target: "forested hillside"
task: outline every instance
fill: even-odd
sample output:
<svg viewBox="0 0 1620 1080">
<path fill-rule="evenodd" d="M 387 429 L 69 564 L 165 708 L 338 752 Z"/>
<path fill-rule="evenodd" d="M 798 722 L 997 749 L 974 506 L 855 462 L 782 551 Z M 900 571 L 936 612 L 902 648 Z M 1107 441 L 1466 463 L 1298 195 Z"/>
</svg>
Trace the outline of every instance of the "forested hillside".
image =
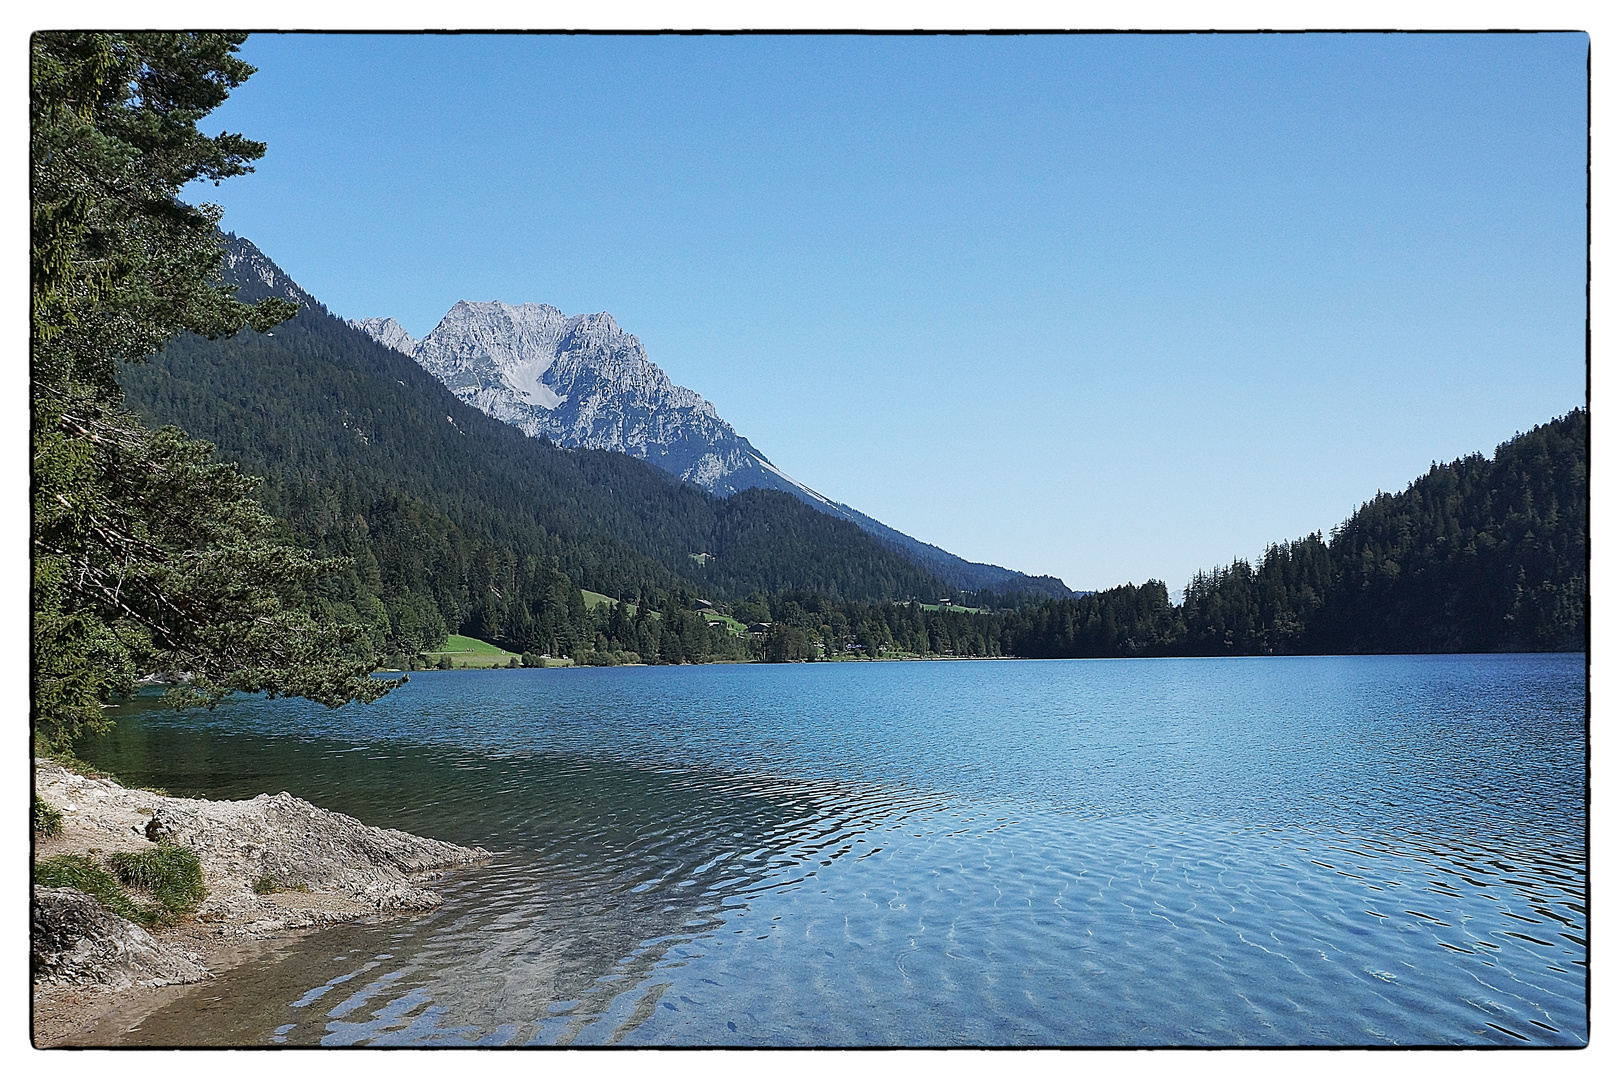
<svg viewBox="0 0 1620 1080">
<path fill-rule="evenodd" d="M 129 404 L 154 424 L 174 424 L 217 445 L 220 456 L 265 479 L 262 503 L 317 553 L 350 556 L 352 569 L 326 580 L 316 606 L 370 625 L 379 650 L 412 652 L 448 630 L 475 634 L 518 651 L 567 649 L 590 630 L 577 602 L 578 587 L 644 602 L 656 610 L 689 607 L 691 598 L 796 588 L 836 598 L 873 601 L 942 594 L 942 583 L 850 524 L 824 516 L 782 492 L 749 491 L 721 501 L 621 453 L 559 449 L 466 406 L 408 358 L 377 344 L 308 301 L 298 315 L 268 334 L 246 332 L 227 339 L 176 338 L 148 364 L 126 366 L 120 376 Z M 246 301 L 260 298 L 251 279 L 238 293 Z"/>
<path fill-rule="evenodd" d="M 465 405 L 414 362 L 339 321 L 295 286 L 277 278 L 304 308 L 272 333 L 174 340 L 149 364 L 124 368 L 127 400 L 153 423 L 172 423 L 217 444 L 221 456 L 266 479 L 260 501 L 286 523 L 287 539 L 351 561 L 313 587 L 310 606 L 319 617 L 368 626 L 377 652 L 413 655 L 453 632 L 472 634 L 519 652 L 637 654 L 649 659 L 777 658 L 894 654 L 1046 657 L 1579 649 L 1585 646 L 1587 413 L 1580 409 L 1502 445 L 1491 460 L 1475 455 L 1433 468 L 1399 495 L 1378 494 L 1325 539 L 1317 533 L 1195 577 L 1178 606 L 1158 580 L 1060 600 L 955 594 L 992 610 L 979 615 L 897 602 L 951 594 L 938 578 L 853 525 L 812 510 L 784 492 L 753 489 L 720 500 L 622 453 L 560 449 Z M 773 623 L 768 640 L 739 640 L 690 613 L 697 597 L 731 605 L 743 620 Z M 581 587 L 633 602 L 637 616 L 585 608 Z M 239 298 L 254 302 L 273 294 L 272 282 L 241 272 Z"/>
<path fill-rule="evenodd" d="M 1587 412 L 1579 409 L 1499 446 L 1492 460 L 1477 454 L 1432 469 L 1399 494 L 1377 494 L 1324 540 L 1320 534 L 1270 547 L 1255 566 L 1244 560 L 1193 578 L 1179 607 L 1172 606 L 1162 583 L 1038 605 L 1014 616 L 1005 639 L 1008 652 L 1032 656 L 1180 655 L 1580 650 L 1585 648 L 1588 538 Z"/>
<path fill-rule="evenodd" d="M 741 658 L 750 650 L 688 613 L 696 596 L 733 603 L 742 617 L 776 624 L 769 642 L 751 648 L 783 659 L 891 653 L 1047 657 L 1580 649 L 1586 634 L 1586 412 L 1580 409 L 1502 445 L 1491 460 L 1478 454 L 1432 469 L 1400 494 L 1378 494 L 1324 540 L 1320 533 L 1269 548 L 1255 565 L 1245 560 L 1194 577 L 1178 606 L 1162 581 L 1032 604 L 988 595 L 960 598 L 1000 609 L 982 616 L 894 603 L 945 592 L 940 581 L 847 523 L 819 514 L 779 491 L 749 490 L 720 501 L 620 453 L 560 450 L 464 405 L 411 361 L 352 330 L 312 303 L 271 335 L 246 332 L 228 340 L 176 339 L 152 364 L 124 370 L 128 399 L 154 422 L 175 423 L 218 444 L 222 455 L 267 478 L 261 501 L 319 554 L 350 556 L 350 569 L 326 579 L 314 604 L 321 615 L 371 626 L 378 651 L 412 654 L 459 630 L 522 651 L 626 650 L 666 659 Z M 587 612 L 581 586 L 675 616 L 669 623 L 609 621 L 611 611 Z"/>
</svg>

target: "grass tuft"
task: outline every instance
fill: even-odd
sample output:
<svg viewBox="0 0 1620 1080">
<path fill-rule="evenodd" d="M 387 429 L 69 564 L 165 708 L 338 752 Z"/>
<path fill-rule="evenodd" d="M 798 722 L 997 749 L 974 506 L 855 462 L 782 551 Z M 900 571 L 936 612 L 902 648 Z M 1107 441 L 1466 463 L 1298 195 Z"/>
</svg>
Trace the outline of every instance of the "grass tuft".
<svg viewBox="0 0 1620 1080">
<path fill-rule="evenodd" d="M 115 877 L 89 856 L 65 854 L 35 863 L 34 884 L 57 888 L 72 887 L 94 897 L 109 912 L 148 927 L 154 925 L 162 915 L 159 909 L 141 907 L 131 899 Z"/>
<path fill-rule="evenodd" d="M 63 817 L 61 812 L 49 803 L 35 795 L 33 803 L 33 830 L 45 836 L 56 836 L 62 831 Z"/>
<path fill-rule="evenodd" d="M 307 893 L 311 891 L 307 883 L 299 882 L 284 885 L 277 882 L 272 875 L 263 875 L 254 882 L 253 890 L 256 894 L 265 895 L 281 892 L 292 892 Z"/>
<path fill-rule="evenodd" d="M 160 843 L 156 848 L 135 852 L 118 852 L 109 857 L 109 862 L 115 875 L 126 885 L 143 888 L 152 893 L 167 914 L 175 915 L 192 913 L 207 895 L 199 860 L 195 854 L 183 847 L 170 843 Z"/>
<path fill-rule="evenodd" d="M 206 896 L 200 864 L 194 853 L 167 842 L 147 851 L 115 853 L 108 858 L 111 870 L 89 855 L 62 854 L 34 864 L 34 884 L 49 887 L 72 887 L 94 897 L 107 911 L 147 927 L 174 921 L 175 917 L 193 912 Z M 125 890 L 125 885 L 148 890 L 158 902 L 151 906 L 139 905 Z"/>
</svg>

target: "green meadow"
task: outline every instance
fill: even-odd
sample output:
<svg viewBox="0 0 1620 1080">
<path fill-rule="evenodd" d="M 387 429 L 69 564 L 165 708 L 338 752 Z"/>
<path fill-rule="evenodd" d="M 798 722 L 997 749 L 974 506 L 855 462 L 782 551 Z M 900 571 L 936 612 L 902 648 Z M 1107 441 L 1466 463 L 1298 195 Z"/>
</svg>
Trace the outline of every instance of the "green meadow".
<svg viewBox="0 0 1620 1080">
<path fill-rule="evenodd" d="M 509 652 L 491 643 L 467 636 L 453 634 L 448 636 L 442 648 L 434 651 L 427 651 L 422 654 L 432 663 L 443 657 L 449 657 L 456 667 L 475 668 L 508 667 L 514 658 L 521 662 L 520 654 Z"/>
</svg>

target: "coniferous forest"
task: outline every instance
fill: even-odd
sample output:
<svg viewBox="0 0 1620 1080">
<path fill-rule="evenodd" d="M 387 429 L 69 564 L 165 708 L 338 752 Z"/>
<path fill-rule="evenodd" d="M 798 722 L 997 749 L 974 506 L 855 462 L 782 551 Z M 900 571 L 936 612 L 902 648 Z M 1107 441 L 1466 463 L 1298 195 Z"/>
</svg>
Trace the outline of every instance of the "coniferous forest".
<svg viewBox="0 0 1620 1080">
<path fill-rule="evenodd" d="M 261 503 L 285 524 L 288 539 L 349 562 L 308 589 L 308 603 L 323 616 L 365 624 L 379 653 L 413 653 L 459 631 L 520 651 L 568 654 L 595 641 L 600 630 L 579 597 L 581 587 L 669 615 L 690 610 L 695 599 L 800 589 L 831 598 L 878 602 L 913 596 L 945 596 L 946 585 L 848 523 L 820 514 L 785 493 L 750 489 L 723 501 L 622 453 L 559 449 L 464 405 L 410 359 L 382 347 L 318 308 L 308 307 L 270 334 L 247 333 L 224 339 L 176 338 L 149 364 L 125 366 L 122 381 L 129 404 L 154 424 L 174 424 L 217 445 L 220 455 L 263 479 Z M 655 655 L 694 660 L 739 653 L 727 634 L 699 649 L 689 633 Z"/>
<path fill-rule="evenodd" d="M 1254 565 L 1245 559 L 1194 577 L 1180 606 L 1172 605 L 1162 582 L 1126 586 L 1085 598 L 1045 603 L 1008 616 L 1008 651 L 1023 656 L 1074 656 L 1385 653 L 1585 650 L 1587 629 L 1587 412 L 1581 408 L 1499 446 L 1491 460 L 1477 454 L 1429 470 L 1400 494 L 1377 494 L 1325 539 L 1319 534 L 1269 547 Z"/>
<path fill-rule="evenodd" d="M 1066 657 L 1552 650 L 1584 649 L 1586 629 L 1587 413 L 1580 409 L 1502 445 L 1491 460 L 1478 454 L 1433 468 L 1401 494 L 1378 494 L 1333 531 L 1271 546 L 1253 563 L 1243 560 L 1194 576 L 1178 605 L 1164 582 L 1148 581 L 1066 599 L 954 593 L 933 576 L 849 524 L 824 516 L 781 492 L 751 490 L 720 500 L 623 454 L 556 448 L 464 405 L 412 361 L 377 344 L 312 303 L 269 335 L 246 331 L 228 339 L 176 338 L 150 364 L 126 367 L 122 380 L 129 400 L 152 424 L 171 423 L 217 444 L 220 455 L 265 480 L 259 499 L 286 528 L 286 539 L 348 562 L 309 588 L 307 602 L 320 617 L 368 626 L 374 651 L 397 662 L 460 632 L 524 653 L 686 662 L 896 655 Z M 700 599 L 756 630 L 751 634 L 695 614 Z M 628 602 L 589 608 L 582 588 Z M 969 611 L 938 607 L 943 596 Z"/>
</svg>

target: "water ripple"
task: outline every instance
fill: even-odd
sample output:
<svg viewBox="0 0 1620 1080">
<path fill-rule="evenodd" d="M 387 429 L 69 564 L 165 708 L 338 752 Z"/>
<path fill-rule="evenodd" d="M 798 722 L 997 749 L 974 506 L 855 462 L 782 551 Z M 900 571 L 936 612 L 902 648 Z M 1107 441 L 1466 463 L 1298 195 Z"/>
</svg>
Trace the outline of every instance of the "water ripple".
<svg viewBox="0 0 1620 1080">
<path fill-rule="evenodd" d="M 332 928 L 280 961 L 232 971 L 210 986 L 228 1004 L 200 1019 L 181 1001 L 130 1039 L 154 1044 L 489 1045 L 1577 1045 L 1586 1042 L 1586 928 L 1584 666 L 1573 657 L 1390 657 L 424 673 L 374 708 L 324 713 L 293 702 L 235 701 L 204 717 L 134 707 L 85 757 L 132 780 L 223 798 L 284 789 L 377 823 L 485 846 L 498 854 L 489 866 L 443 880 L 444 907 L 419 919 Z"/>
</svg>

